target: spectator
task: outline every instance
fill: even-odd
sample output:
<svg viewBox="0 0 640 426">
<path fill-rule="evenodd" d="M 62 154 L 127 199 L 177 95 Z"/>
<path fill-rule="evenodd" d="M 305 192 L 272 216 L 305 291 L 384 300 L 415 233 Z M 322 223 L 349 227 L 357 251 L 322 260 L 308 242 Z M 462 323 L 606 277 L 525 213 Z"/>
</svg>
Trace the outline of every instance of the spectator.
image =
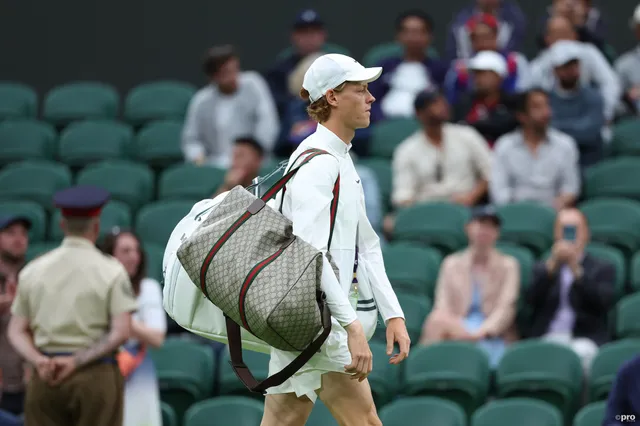
<svg viewBox="0 0 640 426">
<path fill-rule="evenodd" d="M 447 43 L 447 59 L 452 60 L 459 58 L 465 59 L 473 56 L 473 51 L 468 23 L 478 14 L 486 14 L 493 15 L 498 22 L 498 33 L 497 38 L 499 49 L 510 52 L 519 50 L 523 41 L 526 27 L 526 19 L 518 5 L 514 2 L 507 0 L 476 0 L 474 6 L 466 7 L 456 15 L 450 27 Z"/>
<path fill-rule="evenodd" d="M 634 416 L 633 419 L 640 419 L 640 389 L 638 385 L 640 382 L 640 355 L 637 355 L 626 363 L 619 369 L 609 392 L 604 419 L 601 426 L 624 426 L 628 423 L 634 421 L 631 417 L 623 418 L 620 416 Z"/>
<path fill-rule="evenodd" d="M 611 264 L 594 257 L 584 251 L 589 239 L 589 227 L 585 216 L 574 207 L 559 211 L 555 226 L 555 241 L 548 259 L 539 263 L 534 267 L 532 282 L 526 294 L 526 300 L 533 312 L 528 336 L 535 338 L 541 337 L 547 340 L 568 345 L 581 357 L 585 371 L 589 371 L 591 362 L 597 353 L 598 347 L 609 339 L 608 327 L 606 319 L 614 303 L 615 267 Z"/>
<path fill-rule="evenodd" d="M 148 347 L 157 348 L 163 345 L 167 327 L 162 298 L 162 289 L 159 283 L 153 279 L 146 277 L 146 258 L 139 239 L 133 233 L 116 228 L 105 239 L 101 248 L 103 252 L 113 256 L 120 261 L 129 275 L 138 306 L 138 310 L 132 316 L 131 322 L 132 338 L 127 341 L 119 356 L 119 363 L 125 379 L 124 412 L 123 426 L 162 426 L 162 421 L 158 383 L 154 363 L 148 351 Z M 124 369 L 121 357 L 125 358 L 129 365 Z"/>
<path fill-rule="evenodd" d="M 225 176 L 224 182 L 214 196 L 231 189 L 238 185 L 245 187 L 251 185 L 253 180 L 259 173 L 264 156 L 264 151 L 262 147 L 256 140 L 249 137 L 245 137 L 236 139 L 232 154 L 232 163 Z"/>
<path fill-rule="evenodd" d="M 189 106 L 182 135 L 182 146 L 186 161 L 198 164 L 210 164 L 225 168 L 229 166 L 234 142 L 238 137 L 252 136 L 261 144 L 265 152 L 271 152 L 279 131 L 278 117 L 272 97 L 264 80 L 257 72 L 251 71 L 241 72 L 239 59 L 232 46 L 221 46 L 210 49 L 205 56 L 203 67 L 205 74 L 210 78 L 210 83 L 195 94 Z"/>
<path fill-rule="evenodd" d="M 621 83 L 623 92 L 626 100 L 629 104 L 632 111 L 637 114 L 640 110 L 640 72 L 637 71 L 640 69 L 640 48 L 636 46 L 631 50 L 619 57 L 614 66 Z M 634 12 L 631 23 L 636 39 L 640 41 L 640 5 L 638 5 Z"/>
<path fill-rule="evenodd" d="M 470 32 L 473 51 L 473 55 L 483 51 L 494 51 L 502 55 L 506 63 L 506 72 L 502 84 L 503 91 L 507 93 L 519 92 L 528 88 L 530 79 L 529 72 L 529 64 L 526 58 L 518 52 L 499 49 L 498 40 L 498 22 L 493 15 L 482 14 L 476 16 L 469 21 L 468 28 Z M 459 96 L 464 94 L 473 89 L 473 79 L 469 71 L 469 58 L 455 60 L 445 79 L 445 88 L 450 103 L 455 104 Z"/>
<path fill-rule="evenodd" d="M 447 70 L 447 66 L 439 60 L 430 57 L 426 54 L 433 38 L 433 22 L 430 16 L 419 10 L 412 10 L 401 13 L 396 20 L 396 33 L 397 41 L 404 47 L 404 57 L 395 57 L 387 58 L 377 65 L 383 67 L 383 73 L 380 79 L 370 84 L 370 92 L 379 100 L 372 105 L 372 121 L 379 121 L 386 117 L 412 117 L 414 113 L 413 108 L 413 101 L 418 93 L 423 90 L 442 87 Z"/>
<path fill-rule="evenodd" d="M 449 105 L 440 91 L 424 91 L 417 96 L 414 104 L 417 118 L 421 122 L 422 128 L 402 142 L 395 150 L 393 160 L 393 186 L 392 201 L 396 209 L 417 203 L 431 201 L 449 201 L 467 206 L 471 206 L 479 202 L 486 193 L 490 171 L 490 150 L 483 138 L 471 127 L 463 125 L 446 123 L 450 119 Z"/>
<path fill-rule="evenodd" d="M 600 89 L 604 103 L 604 114 L 607 121 L 612 120 L 621 95 L 620 83 L 613 69 L 607 60 L 597 48 L 590 44 L 577 41 L 577 34 L 573 26 L 566 18 L 559 16 L 549 18 L 545 40 L 547 46 L 531 63 L 531 71 L 532 85 L 551 91 L 556 81 L 552 59 L 556 55 L 552 50 L 557 49 L 575 49 L 579 57 L 581 72 L 581 81 L 584 86 L 594 85 Z"/>
<path fill-rule="evenodd" d="M 465 94 L 454 107 L 454 122 L 464 123 L 474 127 L 487 141 L 491 147 L 499 137 L 513 130 L 518 126 L 513 109 L 511 97 L 502 90 L 504 80 L 507 76 L 507 65 L 502 55 L 492 51 L 481 51 L 469 61 L 469 69 L 473 72 L 475 84 L 472 93 Z"/>
<path fill-rule="evenodd" d="M 605 30 L 602 15 L 599 9 L 592 4 L 591 0 L 553 0 L 553 3 L 547 8 L 546 15 L 543 19 L 541 28 L 545 28 L 549 19 L 554 16 L 562 16 L 569 20 L 574 27 L 580 41 L 593 44 L 606 56 L 605 47 Z M 542 47 L 544 45 L 544 36 L 541 36 Z"/>
<path fill-rule="evenodd" d="M 549 95 L 550 106 L 553 111 L 551 125 L 555 128 L 569 135 L 576 141 L 580 156 L 580 163 L 582 167 L 593 165 L 603 158 L 603 141 L 602 132 L 605 125 L 605 120 L 603 112 L 603 100 L 598 90 L 588 86 L 583 86 L 580 80 L 580 65 L 578 52 L 571 49 L 554 49 L 555 56 L 551 58 L 557 82 Z"/>
<path fill-rule="evenodd" d="M 521 201 L 536 201 L 553 207 L 559 210 L 574 203 L 579 193 L 580 183 L 579 156 L 575 141 L 570 136 L 549 127 L 551 112 L 547 94 L 539 89 L 533 89 L 518 96 L 515 104 L 516 116 L 520 124 L 520 128 L 501 137 L 496 143 L 494 151 L 493 173 L 491 177 L 490 193 L 493 202 L 498 205 Z"/>
<path fill-rule="evenodd" d="M 427 344 L 445 340 L 458 340 L 475 342 L 488 353 L 492 367 L 497 366 L 505 350 L 505 343 L 516 339 L 515 327 L 516 305 L 518 299 L 520 283 L 520 271 L 516 259 L 501 253 L 495 249 L 495 244 L 499 236 L 500 218 L 491 208 L 483 207 L 474 209 L 471 221 L 466 228 L 469 244 L 467 250 L 446 256 L 438 276 L 434 308 L 424 324 L 421 344 Z"/>
<path fill-rule="evenodd" d="M 18 274 L 24 265 L 29 241 L 28 232 L 31 227 L 31 222 L 28 218 L 20 216 L 5 216 L 0 219 L 0 274 L 2 278 L 0 285 L 0 372 L 1 376 L 0 405 L 0 412 L 4 411 L 6 417 L 22 415 L 24 409 L 25 387 L 25 362 L 9 342 L 7 335 L 8 324 L 11 317 L 10 308 L 16 292 Z"/>
<path fill-rule="evenodd" d="M 281 115 L 285 113 L 290 96 L 287 83 L 289 77 L 301 61 L 310 55 L 322 53 L 322 51 L 327 39 L 327 33 L 324 22 L 316 11 L 311 9 L 307 9 L 300 12 L 296 17 L 293 23 L 291 35 L 291 43 L 292 49 L 285 55 L 277 60 L 273 67 L 267 73 L 267 80 L 279 111 Z"/>
</svg>

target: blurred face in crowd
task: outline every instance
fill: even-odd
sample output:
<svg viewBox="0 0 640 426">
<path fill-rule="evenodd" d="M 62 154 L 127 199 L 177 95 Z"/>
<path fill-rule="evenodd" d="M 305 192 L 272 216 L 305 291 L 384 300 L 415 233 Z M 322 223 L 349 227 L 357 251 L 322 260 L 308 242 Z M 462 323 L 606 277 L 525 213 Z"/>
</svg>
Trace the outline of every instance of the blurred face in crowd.
<svg viewBox="0 0 640 426">
<path fill-rule="evenodd" d="M 576 226 L 576 237 L 575 242 L 571 243 L 576 252 L 581 252 L 588 243 L 590 236 L 590 234 L 586 219 L 579 209 L 569 208 L 560 211 L 557 216 L 554 231 L 554 237 L 556 241 L 562 240 L 565 226 Z"/>
<path fill-rule="evenodd" d="M 547 32 L 545 39 L 547 46 L 550 46 L 557 41 L 562 40 L 577 40 L 577 35 L 573 26 L 567 18 L 560 16 L 554 16 L 548 20 L 547 27 Z"/>
<path fill-rule="evenodd" d="M 28 229 L 21 223 L 15 223 L 0 232 L 0 256 L 4 259 L 10 262 L 15 263 L 23 261 L 28 247 Z"/>
<path fill-rule="evenodd" d="M 497 73 L 493 71 L 483 70 L 474 71 L 474 88 L 477 95 L 481 96 L 485 96 L 494 94 L 500 91 L 502 83 L 502 79 Z"/>
<path fill-rule="evenodd" d="M 518 117 L 523 126 L 529 127 L 539 132 L 543 132 L 547 129 L 551 116 L 551 109 L 549 104 L 547 95 L 539 92 L 534 92 L 529 95 L 527 102 L 527 109 L 525 114 L 519 113 Z"/>
<path fill-rule="evenodd" d="M 136 275 L 141 261 L 141 253 L 139 244 L 136 238 L 129 233 L 123 233 L 118 236 L 114 246 L 113 255 L 116 259 L 120 261 L 131 278 Z"/>
<path fill-rule="evenodd" d="M 501 2 L 501 0 L 477 0 L 477 6 L 482 10 L 488 12 L 492 11 L 496 9 L 500 6 Z"/>
<path fill-rule="evenodd" d="M 334 107 L 331 113 L 332 117 L 335 114 L 340 122 L 344 123 L 348 128 L 353 129 L 365 128 L 369 126 L 370 122 L 370 114 L 371 106 L 375 99 L 368 89 L 368 84 L 356 82 L 348 82 L 341 91 L 329 90 L 325 96 L 328 103 Z"/>
<path fill-rule="evenodd" d="M 635 25 L 634 23 L 633 29 L 637 40 L 640 40 L 640 23 L 636 23 Z"/>
<path fill-rule="evenodd" d="M 231 169 L 237 169 L 242 170 L 244 175 L 249 177 L 252 179 L 259 174 L 259 170 L 262 163 L 262 156 L 255 148 L 255 147 L 247 143 L 237 142 L 235 143 L 232 153 L 232 158 Z"/>
<path fill-rule="evenodd" d="M 562 88 L 568 90 L 572 90 L 578 87 L 580 76 L 580 62 L 577 60 L 573 60 L 565 64 L 555 68 L 555 73 L 559 83 Z"/>
<path fill-rule="evenodd" d="M 404 46 L 406 50 L 412 53 L 416 53 L 421 54 L 428 48 L 431 41 L 431 33 L 425 21 L 419 17 L 415 16 L 407 16 L 402 22 L 402 24 L 397 36 L 398 42 Z"/>
<path fill-rule="evenodd" d="M 425 124 L 442 124 L 450 119 L 450 109 L 447 101 L 444 96 L 438 96 L 437 98 L 420 110 L 417 114 L 420 121 Z"/>
<path fill-rule="evenodd" d="M 306 56 L 313 53 L 319 52 L 325 43 L 327 37 L 326 32 L 323 27 L 316 25 L 304 27 L 294 29 L 291 37 L 292 39 L 292 43 L 298 53 L 302 56 Z"/>
<path fill-rule="evenodd" d="M 496 51 L 498 50 L 497 35 L 496 31 L 492 28 L 486 24 L 478 23 L 475 27 L 471 33 L 471 40 L 472 46 L 474 51 L 477 52 L 485 50 Z"/>
<path fill-rule="evenodd" d="M 494 246 L 499 236 L 499 226 L 490 218 L 482 218 L 471 221 L 467 226 L 466 230 L 470 246 L 481 248 L 490 248 Z"/>
<path fill-rule="evenodd" d="M 240 63 L 238 58 L 232 57 L 222 65 L 216 73 L 214 73 L 212 78 L 214 82 L 222 93 L 232 93 L 236 91 L 238 86 L 238 79 L 240 71 Z"/>
</svg>

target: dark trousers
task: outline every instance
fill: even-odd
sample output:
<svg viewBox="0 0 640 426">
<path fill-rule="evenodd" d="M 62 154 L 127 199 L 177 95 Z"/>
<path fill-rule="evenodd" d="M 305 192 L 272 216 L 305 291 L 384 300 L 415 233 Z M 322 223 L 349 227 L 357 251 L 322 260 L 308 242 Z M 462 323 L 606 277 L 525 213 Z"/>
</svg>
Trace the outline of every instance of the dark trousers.
<svg viewBox="0 0 640 426">
<path fill-rule="evenodd" d="M 27 387 L 25 406 L 25 426 L 121 426 L 123 421 L 124 380 L 117 365 L 113 363 L 98 363 L 80 369 L 58 386 L 54 387 L 41 380 L 35 372 Z"/>
<path fill-rule="evenodd" d="M 9 392 L 3 391 L 0 401 L 0 409 L 1 409 L 18 416 L 22 414 L 24 410 L 24 406 L 25 392 Z"/>
</svg>

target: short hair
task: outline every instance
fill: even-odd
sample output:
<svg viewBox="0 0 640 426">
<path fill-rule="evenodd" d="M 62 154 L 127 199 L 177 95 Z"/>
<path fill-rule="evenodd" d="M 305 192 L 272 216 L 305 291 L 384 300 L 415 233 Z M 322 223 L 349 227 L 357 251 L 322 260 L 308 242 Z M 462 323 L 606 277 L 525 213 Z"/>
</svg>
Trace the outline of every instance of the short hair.
<svg viewBox="0 0 640 426">
<path fill-rule="evenodd" d="M 528 106 L 530 98 L 535 94 L 542 94 L 546 96 L 548 95 L 546 91 L 541 88 L 532 88 L 528 90 L 518 94 L 515 98 L 514 107 L 516 113 L 521 113 L 526 114 L 528 111 Z"/>
<path fill-rule="evenodd" d="M 83 235 L 89 231 L 91 227 L 95 222 L 99 218 L 95 217 L 63 217 L 64 222 L 66 230 L 70 235 L 75 236 L 79 236 Z"/>
<path fill-rule="evenodd" d="M 264 156 L 264 149 L 262 145 L 254 138 L 251 136 L 243 136 L 241 137 L 236 138 L 235 143 L 237 145 L 245 145 L 249 146 L 255 150 L 261 158 L 262 157 Z"/>
<path fill-rule="evenodd" d="M 420 19 L 424 24 L 427 31 L 433 32 L 434 28 L 434 22 L 429 14 L 419 9 L 412 9 L 403 12 L 397 16 L 395 23 L 396 31 L 400 32 L 403 28 L 404 21 L 408 18 L 412 17 Z"/>
<path fill-rule="evenodd" d="M 331 112 L 331 106 L 328 102 L 324 96 L 307 106 L 306 110 L 310 118 L 319 123 L 324 123 L 329 119 Z M 303 100 L 310 102 L 310 95 L 308 91 L 304 88 L 300 90 L 300 95 Z M 344 90 L 348 82 L 345 82 L 333 89 L 336 93 Z"/>
<path fill-rule="evenodd" d="M 224 65 L 230 60 L 238 57 L 235 48 L 231 45 L 223 45 L 217 46 L 208 49 L 204 56 L 202 65 L 204 73 L 208 76 L 216 74 L 220 69 Z"/>
</svg>

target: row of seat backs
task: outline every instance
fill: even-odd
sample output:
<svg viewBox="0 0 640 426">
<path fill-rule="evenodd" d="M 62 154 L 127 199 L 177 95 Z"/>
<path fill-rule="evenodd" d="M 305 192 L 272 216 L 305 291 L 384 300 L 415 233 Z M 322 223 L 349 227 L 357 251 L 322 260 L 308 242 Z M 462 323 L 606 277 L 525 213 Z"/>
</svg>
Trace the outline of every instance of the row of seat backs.
<svg viewBox="0 0 640 426">
<path fill-rule="evenodd" d="M 76 81 L 54 87 L 44 96 L 42 107 L 42 118 L 58 126 L 63 126 L 73 121 L 91 118 L 115 118 L 119 116 L 122 101 L 117 90 L 107 83 L 94 81 Z M 183 119 L 190 100 L 197 90 L 194 86 L 185 82 L 169 80 L 161 80 L 141 84 L 133 88 L 126 94 L 123 104 L 123 118 L 134 125 L 139 125 L 148 121 L 162 119 Z M 22 83 L 8 82 L 0 82 L 0 119 L 31 118 L 38 116 L 38 97 L 34 89 Z"/>
<path fill-rule="evenodd" d="M 391 403 L 396 397 L 437 396 L 452 402 L 469 417 L 485 403 L 489 395 L 492 374 L 486 354 L 474 344 L 463 342 L 444 342 L 424 347 L 414 347 L 410 356 L 401 367 L 389 365 L 385 342 L 373 340 L 371 344 L 375 367 L 369 379 L 376 406 L 382 407 Z M 549 402 L 566 417 L 570 419 L 578 408 L 583 384 L 583 374 L 580 359 L 570 348 L 552 343 L 535 340 L 527 340 L 510 345 L 495 373 L 496 381 L 496 396 L 503 398 L 525 396 Z M 168 340 L 165 347 L 152 353 L 158 372 L 163 400 L 170 403 L 179 413 L 186 411 L 191 403 L 214 395 L 251 395 L 238 380 L 230 366 L 228 351 L 223 350 L 218 366 L 217 389 L 213 388 L 215 366 L 211 349 L 194 342 Z M 605 401 L 619 367 L 640 353 L 640 339 L 627 339 L 606 344 L 602 346 L 591 367 L 589 386 L 590 402 Z M 245 361 L 257 379 L 265 379 L 268 374 L 269 355 L 244 350 Z M 190 393 L 191 399 L 179 398 L 185 392 Z"/>
</svg>

